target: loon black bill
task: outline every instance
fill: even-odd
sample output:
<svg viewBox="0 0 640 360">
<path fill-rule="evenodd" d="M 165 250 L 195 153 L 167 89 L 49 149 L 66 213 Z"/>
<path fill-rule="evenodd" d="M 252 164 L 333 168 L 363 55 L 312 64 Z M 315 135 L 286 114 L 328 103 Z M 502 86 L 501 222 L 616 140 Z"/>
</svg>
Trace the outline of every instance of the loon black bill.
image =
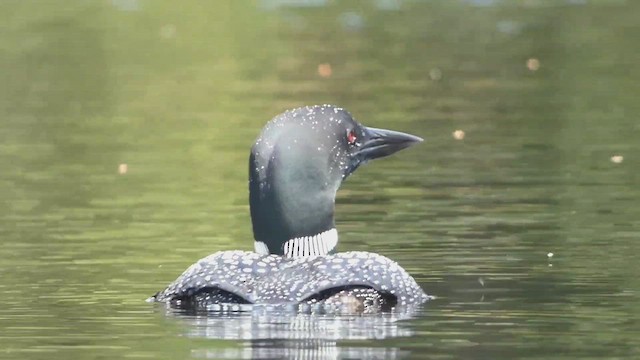
<svg viewBox="0 0 640 360">
<path fill-rule="evenodd" d="M 398 151 L 423 141 L 422 138 L 409 134 L 397 131 L 382 129 L 367 127 L 366 130 L 367 135 L 365 141 L 355 155 L 362 157 L 363 160 L 372 160 L 374 159 L 388 156 Z"/>
</svg>

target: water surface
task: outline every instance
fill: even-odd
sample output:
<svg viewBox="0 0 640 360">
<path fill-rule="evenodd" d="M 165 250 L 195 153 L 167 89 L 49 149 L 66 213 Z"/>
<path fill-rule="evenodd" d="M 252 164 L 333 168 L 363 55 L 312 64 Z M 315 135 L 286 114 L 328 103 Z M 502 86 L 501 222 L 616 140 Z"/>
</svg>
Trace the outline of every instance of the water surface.
<svg viewBox="0 0 640 360">
<path fill-rule="evenodd" d="M 0 4 L 0 195 L 0 357 L 10 359 L 189 358 L 252 358 L 633 359 L 640 357 L 640 261 L 640 147 L 638 46 L 640 7 L 632 1 L 325 1 L 185 2 L 180 5 L 140 0 L 102 1 L 5 1 Z M 337 223 L 341 236 L 340 250 L 372 250 L 400 262 L 436 300 L 406 316 L 350 317 L 267 316 L 249 313 L 207 318 L 165 311 L 143 302 L 197 259 L 215 251 L 253 248 L 247 201 L 247 164 L 249 148 L 265 121 L 288 107 L 329 102 L 348 108 L 358 120 L 368 125 L 410 132 L 425 138 L 426 143 L 362 168 L 344 184 L 337 200 Z"/>
</svg>

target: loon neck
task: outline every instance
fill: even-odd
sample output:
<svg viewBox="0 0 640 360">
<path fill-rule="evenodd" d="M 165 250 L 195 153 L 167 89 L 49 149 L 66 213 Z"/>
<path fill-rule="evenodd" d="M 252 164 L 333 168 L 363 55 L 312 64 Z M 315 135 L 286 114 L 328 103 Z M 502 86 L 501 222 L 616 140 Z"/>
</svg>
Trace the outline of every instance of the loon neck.
<svg viewBox="0 0 640 360">
<path fill-rule="evenodd" d="M 335 252 L 338 241 L 338 231 L 334 228 L 312 236 L 306 236 L 294 238 L 286 241 L 282 246 L 283 255 L 290 258 L 297 257 L 314 256 L 327 255 Z M 271 253 L 266 243 L 256 240 L 254 244 L 256 253 L 263 255 L 267 255 Z"/>
<path fill-rule="evenodd" d="M 341 174 L 332 169 L 328 161 L 310 161 L 304 154 L 315 154 L 306 148 L 293 146 L 283 149 L 277 144 L 267 149 L 254 147 L 250 159 L 249 180 L 250 206 L 256 251 L 259 253 L 292 256 L 324 255 L 331 252 L 337 244 L 337 233 L 335 229 L 334 212 L 336 192 L 341 181 Z"/>
</svg>

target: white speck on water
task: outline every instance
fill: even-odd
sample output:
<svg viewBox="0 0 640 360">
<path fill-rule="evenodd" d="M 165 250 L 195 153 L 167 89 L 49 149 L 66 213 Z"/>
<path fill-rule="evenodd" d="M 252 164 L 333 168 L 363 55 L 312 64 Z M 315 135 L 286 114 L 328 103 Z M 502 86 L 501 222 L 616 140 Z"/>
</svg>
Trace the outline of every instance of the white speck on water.
<svg viewBox="0 0 640 360">
<path fill-rule="evenodd" d="M 549 259 L 553 257 L 554 255 L 554 253 L 550 252 L 547 254 L 547 256 Z"/>
<path fill-rule="evenodd" d="M 610 158 L 611 162 L 618 164 L 623 162 L 624 158 L 622 155 L 615 155 Z"/>
</svg>

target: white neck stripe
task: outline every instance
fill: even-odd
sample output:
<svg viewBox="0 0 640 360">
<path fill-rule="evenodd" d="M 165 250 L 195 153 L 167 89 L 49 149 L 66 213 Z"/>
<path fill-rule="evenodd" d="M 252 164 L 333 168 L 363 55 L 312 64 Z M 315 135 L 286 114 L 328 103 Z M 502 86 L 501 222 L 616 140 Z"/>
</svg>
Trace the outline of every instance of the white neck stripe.
<svg viewBox="0 0 640 360">
<path fill-rule="evenodd" d="M 338 234 L 335 228 L 312 236 L 308 236 L 290 239 L 283 244 L 283 252 L 285 257 L 296 257 L 311 256 L 326 255 L 336 247 L 338 242 Z M 268 255 L 270 252 L 266 243 L 259 241 L 255 241 L 254 246 L 255 252 L 261 255 Z"/>
<path fill-rule="evenodd" d="M 338 240 L 338 234 L 335 228 L 312 236 L 308 236 L 291 239 L 284 243 L 283 248 L 284 255 L 287 257 L 296 257 L 311 256 L 326 255 L 337 246 Z"/>
<path fill-rule="evenodd" d="M 264 242 L 259 241 L 255 241 L 254 244 L 254 246 L 255 252 L 261 255 L 267 255 L 269 254 L 269 250 L 267 246 Z"/>
</svg>

